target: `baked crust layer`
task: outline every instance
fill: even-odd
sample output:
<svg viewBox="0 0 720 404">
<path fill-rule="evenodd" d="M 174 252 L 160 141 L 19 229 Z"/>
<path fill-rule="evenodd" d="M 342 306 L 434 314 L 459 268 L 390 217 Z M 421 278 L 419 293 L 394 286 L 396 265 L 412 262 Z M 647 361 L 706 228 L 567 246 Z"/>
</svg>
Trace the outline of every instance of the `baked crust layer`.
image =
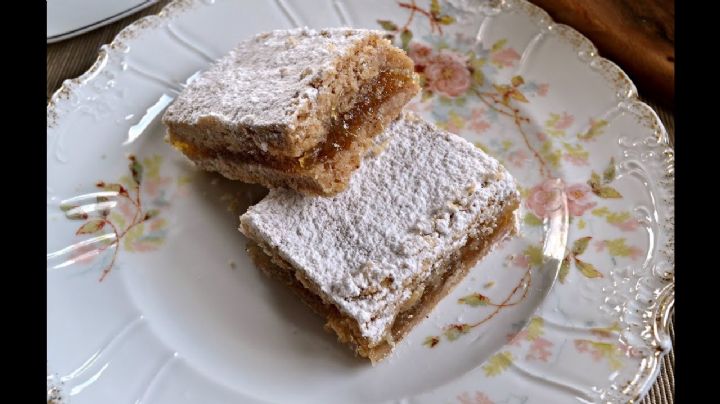
<svg viewBox="0 0 720 404">
<path fill-rule="evenodd" d="M 341 312 L 337 307 L 314 292 L 312 287 L 306 287 L 307 281 L 303 279 L 303 275 L 265 245 L 260 245 L 252 241 L 248 244 L 248 252 L 258 268 L 269 277 L 285 284 L 308 306 L 326 320 L 325 330 L 336 334 L 340 342 L 349 346 L 357 356 L 369 359 L 374 364 L 384 359 L 405 336 L 430 313 L 440 300 L 444 297 L 466 276 L 470 269 L 500 241 L 516 233 L 515 214 L 519 201 L 514 199 L 507 204 L 502 214 L 498 219 L 491 234 L 482 237 L 482 229 L 487 227 L 487 223 L 478 223 L 472 231 L 465 245 L 449 254 L 446 258 L 435 264 L 431 277 L 413 290 L 413 299 L 405 304 L 404 308 L 397 313 L 394 320 L 380 343 L 373 344 L 361 334 L 357 321 Z"/>
<path fill-rule="evenodd" d="M 273 156 L 265 153 L 232 151 L 223 147 L 209 148 L 189 143 L 169 129 L 169 141 L 202 169 L 218 172 L 227 178 L 252 183 L 257 183 L 269 188 L 285 187 L 294 189 L 305 194 L 329 196 L 336 194 L 345 189 L 352 174 L 361 164 L 362 156 L 370 146 L 374 137 L 399 115 L 403 107 L 416 93 L 416 85 L 412 78 L 400 73 L 384 72 L 366 88 L 361 89 L 351 110 L 336 115 L 327 128 L 327 139 L 299 157 Z"/>
<path fill-rule="evenodd" d="M 358 168 L 364 151 L 389 122 L 398 116 L 402 108 L 419 90 L 413 71 L 413 63 L 402 50 L 395 47 L 379 33 L 370 30 L 330 29 L 319 31 L 302 29 L 269 32 L 242 43 L 188 86 L 168 109 L 163 118 L 171 143 L 204 169 L 219 172 L 227 177 L 274 187 L 290 187 L 307 194 L 330 195 L 340 192 L 346 185 L 351 173 Z"/>
</svg>

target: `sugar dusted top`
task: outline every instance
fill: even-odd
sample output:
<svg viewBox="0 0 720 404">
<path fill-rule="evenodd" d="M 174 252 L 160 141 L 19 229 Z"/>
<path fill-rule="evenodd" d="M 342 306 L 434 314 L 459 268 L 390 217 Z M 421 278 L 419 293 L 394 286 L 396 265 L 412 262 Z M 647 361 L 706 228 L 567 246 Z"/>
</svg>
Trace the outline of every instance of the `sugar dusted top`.
<svg viewBox="0 0 720 404">
<path fill-rule="evenodd" d="M 211 116 L 224 122 L 229 126 L 239 125 L 274 126 L 290 125 L 295 120 L 297 111 L 302 104 L 312 102 L 317 95 L 317 90 L 309 84 L 320 74 L 333 66 L 333 61 L 347 53 L 353 44 L 365 37 L 379 34 L 375 31 L 343 28 L 318 30 L 302 29 L 278 30 L 260 34 L 243 42 L 188 85 L 168 111 L 165 118 L 195 124 L 199 118 Z"/>
<path fill-rule="evenodd" d="M 367 158 L 352 178 L 347 190 L 332 198 L 306 197 L 289 190 L 276 189 L 241 217 L 242 227 L 261 238 L 285 260 L 301 271 L 323 291 L 343 311 L 357 320 L 362 333 L 373 342 L 379 341 L 388 326 L 392 323 L 397 306 L 410 297 L 410 292 L 405 288 L 416 276 L 427 277 L 429 267 L 449 251 L 455 250 L 466 243 L 468 229 L 476 220 L 499 214 L 497 206 L 488 202 L 503 200 L 517 192 L 512 178 L 498 162 L 458 136 L 441 131 L 411 114 L 405 114 L 404 118 L 394 122 L 375 142 L 385 150 L 373 158 Z"/>
</svg>

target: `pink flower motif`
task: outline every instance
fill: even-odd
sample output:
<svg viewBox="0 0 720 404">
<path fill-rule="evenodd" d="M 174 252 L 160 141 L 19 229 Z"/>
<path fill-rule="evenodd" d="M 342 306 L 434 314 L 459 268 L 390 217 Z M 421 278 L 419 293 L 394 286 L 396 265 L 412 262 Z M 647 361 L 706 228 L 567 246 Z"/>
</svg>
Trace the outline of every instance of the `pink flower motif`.
<svg viewBox="0 0 720 404">
<path fill-rule="evenodd" d="M 566 112 L 563 112 L 559 120 L 555 123 L 554 128 L 560 130 L 564 130 L 571 126 L 574 120 L 574 117 Z"/>
<path fill-rule="evenodd" d="M 430 89 L 437 92 L 443 93 L 451 97 L 462 95 L 470 86 L 471 82 L 471 76 L 469 71 L 466 66 L 466 59 L 462 56 L 451 51 L 443 50 L 429 61 L 428 65 L 425 69 L 425 75 Z"/>
<path fill-rule="evenodd" d="M 124 198 L 118 198 L 118 204 L 116 205 L 118 209 L 122 215 L 126 220 L 131 221 L 135 214 L 135 205 L 131 203 L 128 199 Z"/>
<path fill-rule="evenodd" d="M 547 362 L 552 355 L 552 353 L 549 348 L 553 347 L 553 343 L 546 339 L 539 337 L 533 340 L 528 353 L 525 358 L 528 360 L 535 360 L 543 362 Z"/>
<path fill-rule="evenodd" d="M 560 197 L 560 191 L 564 185 L 559 180 L 549 179 L 532 188 L 529 192 L 526 202 L 527 207 L 538 217 L 543 218 L 550 216 L 550 213 L 559 209 L 562 204 Z"/>
<path fill-rule="evenodd" d="M 576 166 L 585 166 L 589 165 L 587 157 L 584 157 L 576 155 L 569 154 L 565 154 L 563 157 L 565 160 Z"/>
<path fill-rule="evenodd" d="M 473 120 L 470 125 L 470 128 L 474 130 L 475 132 L 480 133 L 481 133 L 485 131 L 491 127 L 490 123 L 484 120 Z"/>
<path fill-rule="evenodd" d="M 623 231 L 634 231 L 639 225 L 638 221 L 635 219 L 629 219 L 625 221 L 620 223 L 613 223 L 613 225 L 617 227 Z"/>
<path fill-rule="evenodd" d="M 458 125 L 456 121 L 451 119 L 443 123 L 443 129 L 444 129 L 449 132 L 458 134 L 462 129 L 462 126 Z"/>
<path fill-rule="evenodd" d="M 149 198 L 153 198 L 158 195 L 159 191 L 164 187 L 172 183 L 172 178 L 168 177 L 161 177 L 159 178 L 149 179 L 143 182 L 143 189 Z"/>
<path fill-rule="evenodd" d="M 548 139 L 547 135 L 543 132 L 537 132 L 536 135 L 538 139 L 540 142 L 544 142 L 548 140 Z"/>
<path fill-rule="evenodd" d="M 471 110 L 471 119 L 480 119 L 484 118 L 484 117 L 487 112 L 486 108 L 482 107 L 476 107 Z"/>
<path fill-rule="evenodd" d="M 521 254 L 516 256 L 512 259 L 512 263 L 517 266 L 523 268 L 529 268 L 530 264 L 528 258 L 525 254 Z"/>
<path fill-rule="evenodd" d="M 587 341 L 583 340 L 575 340 L 574 343 L 576 350 L 581 353 L 590 351 L 589 350 L 589 344 Z"/>
<path fill-rule="evenodd" d="M 506 337 L 507 338 L 507 342 L 509 345 L 520 346 L 523 340 L 523 339 L 527 337 L 527 332 L 525 331 L 520 331 L 520 332 L 508 334 Z"/>
<path fill-rule="evenodd" d="M 132 250 L 136 252 L 144 252 L 151 251 L 154 249 L 147 243 L 145 243 L 141 241 L 137 241 L 133 243 L 132 244 Z"/>
<path fill-rule="evenodd" d="M 537 94 L 540 96 L 546 96 L 549 90 L 549 84 L 545 83 L 538 85 Z"/>
<path fill-rule="evenodd" d="M 432 48 L 421 43 L 413 42 L 409 46 L 408 56 L 412 59 L 416 67 L 422 68 L 426 66 L 430 61 L 432 57 Z"/>
<path fill-rule="evenodd" d="M 639 258 L 643 255 L 643 251 L 635 246 L 625 246 L 623 242 L 622 247 L 619 247 L 623 249 L 620 251 L 613 251 L 613 248 L 610 248 L 610 254 L 616 256 L 628 257 L 633 260 L 637 260 Z M 605 248 L 613 241 L 604 240 L 600 240 L 595 242 L 596 252 L 600 253 L 605 251 Z"/>
<path fill-rule="evenodd" d="M 520 56 L 517 51 L 511 48 L 506 48 L 502 50 L 492 54 L 492 63 L 493 63 L 501 67 L 509 67 L 513 66 L 516 62 L 520 60 Z"/>
<path fill-rule="evenodd" d="M 630 248 L 629 256 L 632 260 L 636 260 L 642 256 L 644 254 L 643 253 L 639 248 L 632 246 Z"/>
<path fill-rule="evenodd" d="M 472 108 L 470 118 L 471 123 L 470 124 L 470 128 L 479 133 L 483 132 L 490 128 L 491 124 L 485 119 L 486 109 L 481 107 L 482 108 Z"/>
<path fill-rule="evenodd" d="M 473 398 L 466 392 L 458 396 L 457 398 L 460 404 L 496 404 L 488 396 L 481 392 L 476 392 Z"/>
<path fill-rule="evenodd" d="M 165 223 L 164 220 L 159 220 L 155 219 L 150 221 L 149 230 L 150 232 L 155 231 L 163 229 L 165 227 Z"/>
<path fill-rule="evenodd" d="M 592 190 L 587 184 L 579 183 L 570 186 L 566 188 L 566 192 L 568 203 L 568 210 L 572 216 L 581 216 L 588 210 L 597 205 L 597 203 L 589 200 Z"/>
<path fill-rule="evenodd" d="M 91 262 L 100 254 L 105 250 L 101 251 L 102 245 L 85 245 L 79 247 L 72 252 L 70 256 L 70 260 L 75 263 L 82 264 L 87 264 Z"/>
<path fill-rule="evenodd" d="M 525 162 L 528 160 L 529 156 L 526 151 L 522 150 L 517 150 L 509 153 L 507 160 L 514 165 L 519 168 L 523 168 Z"/>
</svg>

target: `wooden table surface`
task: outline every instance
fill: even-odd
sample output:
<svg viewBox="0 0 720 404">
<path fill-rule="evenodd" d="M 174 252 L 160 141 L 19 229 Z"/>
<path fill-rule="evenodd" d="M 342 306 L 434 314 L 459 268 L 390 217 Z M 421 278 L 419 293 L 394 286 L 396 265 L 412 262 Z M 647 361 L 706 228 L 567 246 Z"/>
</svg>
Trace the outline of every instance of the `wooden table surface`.
<svg viewBox="0 0 720 404">
<path fill-rule="evenodd" d="M 106 26 L 74 38 L 57 43 L 47 45 L 47 95 L 48 99 L 64 80 L 74 78 L 85 72 L 95 60 L 100 46 L 111 42 L 114 37 L 120 30 L 140 17 L 157 13 L 169 0 L 161 0 L 158 4 L 150 7 L 138 13 Z M 661 373 L 648 395 L 641 403 L 645 404 L 674 404 L 674 351 L 664 358 Z M 655 109 L 665 125 L 672 140 L 674 141 L 674 115 L 672 111 L 661 107 L 650 99 L 643 99 Z M 674 327 L 671 321 L 670 326 L 671 337 L 674 344 Z"/>
</svg>

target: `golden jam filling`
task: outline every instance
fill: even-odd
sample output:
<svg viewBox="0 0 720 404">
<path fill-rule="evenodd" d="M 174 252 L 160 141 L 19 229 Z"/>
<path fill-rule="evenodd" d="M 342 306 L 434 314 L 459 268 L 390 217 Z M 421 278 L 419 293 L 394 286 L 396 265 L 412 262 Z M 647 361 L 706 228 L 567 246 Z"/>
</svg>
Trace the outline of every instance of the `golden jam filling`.
<svg viewBox="0 0 720 404">
<path fill-rule="evenodd" d="M 299 157 L 291 158 L 286 158 L 257 153 L 237 152 L 199 147 L 175 138 L 170 133 L 170 141 L 173 146 L 191 159 L 201 159 L 218 157 L 263 165 L 289 172 L 297 172 L 332 160 L 338 152 L 349 148 L 355 140 L 357 131 L 363 124 L 375 117 L 377 108 L 389 100 L 400 91 L 413 82 L 413 77 L 401 72 L 384 71 L 361 91 L 352 107 L 349 111 L 342 113 L 334 112 L 327 126 L 327 135 L 325 141 L 319 144 Z"/>
</svg>

